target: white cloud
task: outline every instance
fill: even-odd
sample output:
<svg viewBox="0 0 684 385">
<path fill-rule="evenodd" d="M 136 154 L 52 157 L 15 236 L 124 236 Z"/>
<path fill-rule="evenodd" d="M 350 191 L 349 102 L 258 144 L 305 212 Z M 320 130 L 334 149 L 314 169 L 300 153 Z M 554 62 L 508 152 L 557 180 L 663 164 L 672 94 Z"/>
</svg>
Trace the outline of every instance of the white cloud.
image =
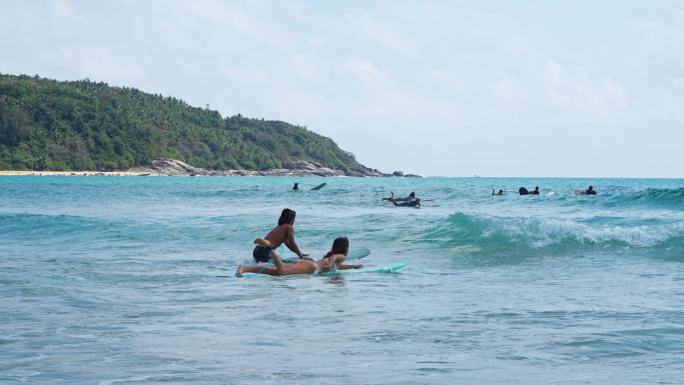
<svg viewBox="0 0 684 385">
<path fill-rule="evenodd" d="M 362 41 L 377 45 L 405 56 L 411 56 L 415 54 L 417 50 L 416 45 L 411 39 L 405 36 L 395 28 L 391 27 L 388 22 L 380 21 L 364 13 L 358 16 L 352 16 L 348 18 L 351 27 Z"/>
<path fill-rule="evenodd" d="M 340 68 L 343 72 L 350 74 L 354 78 L 368 85 L 380 83 L 384 83 L 388 81 L 388 76 L 377 68 L 368 60 L 357 57 L 348 57 L 341 63 Z"/>
<path fill-rule="evenodd" d="M 588 74 L 580 70 L 568 71 L 552 59 L 548 59 L 540 72 L 541 91 L 544 101 L 558 111 L 594 124 L 609 125 L 622 122 L 627 110 L 627 95 L 623 88 L 611 79 L 605 78 L 596 80 L 591 78 Z"/>
</svg>

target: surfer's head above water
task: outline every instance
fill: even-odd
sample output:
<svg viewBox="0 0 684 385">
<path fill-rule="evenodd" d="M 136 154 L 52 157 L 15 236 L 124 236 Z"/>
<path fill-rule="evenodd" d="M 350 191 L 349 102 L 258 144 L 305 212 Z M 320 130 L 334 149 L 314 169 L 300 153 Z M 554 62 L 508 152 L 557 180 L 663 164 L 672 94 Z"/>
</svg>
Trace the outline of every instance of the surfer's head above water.
<svg viewBox="0 0 684 385">
<path fill-rule="evenodd" d="M 333 255 L 338 254 L 342 254 L 346 256 L 348 254 L 349 246 L 349 241 L 347 237 L 339 237 L 334 239 L 331 251 L 325 254 L 324 258 L 328 258 Z"/>
<path fill-rule="evenodd" d="M 278 221 L 278 225 L 288 224 L 293 225 L 295 221 L 296 213 L 295 211 L 288 208 L 284 208 L 282 212 L 280 217 Z"/>
<path fill-rule="evenodd" d="M 409 195 L 409 198 L 415 198 L 416 196 L 415 192 L 411 192 Z"/>
</svg>

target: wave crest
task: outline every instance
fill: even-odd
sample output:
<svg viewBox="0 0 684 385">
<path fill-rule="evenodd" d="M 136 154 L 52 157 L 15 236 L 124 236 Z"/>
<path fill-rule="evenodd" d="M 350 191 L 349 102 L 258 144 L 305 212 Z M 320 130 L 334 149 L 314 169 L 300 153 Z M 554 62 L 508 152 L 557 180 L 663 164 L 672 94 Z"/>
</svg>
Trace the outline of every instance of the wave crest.
<svg viewBox="0 0 684 385">
<path fill-rule="evenodd" d="M 625 246 L 643 248 L 662 246 L 671 246 L 672 241 L 678 244 L 684 243 L 684 223 L 680 222 L 645 225 L 605 224 L 590 223 L 573 219 L 502 217 L 457 213 L 448 217 L 446 221 L 439 224 L 428 237 L 434 241 L 441 241 L 451 245 L 473 244 L 483 250 L 501 248 L 524 248 L 539 249 L 555 246 L 576 246 L 580 245 L 593 246 Z"/>
</svg>

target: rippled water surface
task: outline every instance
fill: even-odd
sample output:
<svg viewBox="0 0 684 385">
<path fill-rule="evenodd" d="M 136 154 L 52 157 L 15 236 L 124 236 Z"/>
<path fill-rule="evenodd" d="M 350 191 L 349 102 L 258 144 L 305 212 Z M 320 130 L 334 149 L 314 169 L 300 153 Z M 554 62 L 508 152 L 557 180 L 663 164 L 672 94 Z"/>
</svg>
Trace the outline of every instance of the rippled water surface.
<svg viewBox="0 0 684 385">
<path fill-rule="evenodd" d="M 0 177 L 0 384 L 368 384 L 539 383 L 572 384 L 681 383 L 684 373 L 684 180 L 422 178 L 113 177 Z M 285 206 L 297 210 L 296 235 L 302 250 L 320 257 L 337 236 L 349 236 L 352 249 L 371 249 L 364 263 L 371 268 L 405 262 L 407 267 L 392 274 L 234 278 L 236 265 L 250 261 L 252 239 L 269 231 Z M 396 208 L 380 200 L 391 191 L 401 195 L 414 191 L 425 200 L 421 209 Z M 520 196 L 512 192 L 538 184 L 542 189 L 542 196 Z M 575 196 L 574 190 L 593 184 L 598 196 Z M 511 195 L 491 197 L 492 187 L 506 189 Z M 329 184 L 319 192 L 306 190 L 324 181 Z M 290 191 L 296 180 L 305 191 Z"/>
</svg>

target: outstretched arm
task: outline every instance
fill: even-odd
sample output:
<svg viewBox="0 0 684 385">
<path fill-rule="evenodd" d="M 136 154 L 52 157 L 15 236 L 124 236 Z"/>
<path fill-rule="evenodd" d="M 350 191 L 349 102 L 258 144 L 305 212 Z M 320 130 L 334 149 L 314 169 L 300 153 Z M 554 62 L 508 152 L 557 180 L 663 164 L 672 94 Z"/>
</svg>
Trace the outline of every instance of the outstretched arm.
<svg viewBox="0 0 684 385">
<path fill-rule="evenodd" d="M 295 241 L 294 232 L 294 228 L 290 226 L 287 232 L 287 236 L 285 241 L 285 245 L 301 259 L 311 259 L 306 257 L 310 254 L 306 254 L 302 253 Z"/>
<path fill-rule="evenodd" d="M 360 269 L 364 267 L 364 265 L 362 264 L 346 264 L 342 263 L 337 265 L 337 269 L 343 270 L 348 269 Z"/>
<path fill-rule="evenodd" d="M 333 256 L 332 255 L 333 261 L 332 259 L 331 263 L 335 264 L 337 269 L 343 270 L 350 269 L 358 269 L 363 268 L 364 264 L 345 264 L 344 262 L 346 258 L 346 256 L 342 254 L 337 254 Z"/>
</svg>

